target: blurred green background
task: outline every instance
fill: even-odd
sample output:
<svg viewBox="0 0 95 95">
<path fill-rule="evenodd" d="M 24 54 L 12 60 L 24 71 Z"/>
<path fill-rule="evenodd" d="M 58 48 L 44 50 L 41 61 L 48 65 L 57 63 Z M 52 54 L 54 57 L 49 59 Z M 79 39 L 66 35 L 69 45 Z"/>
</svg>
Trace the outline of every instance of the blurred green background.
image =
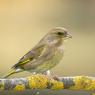
<svg viewBox="0 0 95 95">
<path fill-rule="evenodd" d="M 34 46 L 35 46 L 40 39 L 51 29 L 57 26 L 62 26 L 68 29 L 74 38 L 70 40 L 65 44 L 65 50 L 64 57 L 60 64 L 56 66 L 56 67 L 52 69 L 53 74 L 61 76 L 67 76 L 84 75 L 95 76 L 95 0 L 0 0 L 0 76 L 2 76 L 7 73 L 7 72 L 11 66 L 17 62 L 24 54 Z M 24 77 L 29 75 L 32 73 L 27 72 L 23 72 L 12 76 L 13 77 Z"/>
</svg>

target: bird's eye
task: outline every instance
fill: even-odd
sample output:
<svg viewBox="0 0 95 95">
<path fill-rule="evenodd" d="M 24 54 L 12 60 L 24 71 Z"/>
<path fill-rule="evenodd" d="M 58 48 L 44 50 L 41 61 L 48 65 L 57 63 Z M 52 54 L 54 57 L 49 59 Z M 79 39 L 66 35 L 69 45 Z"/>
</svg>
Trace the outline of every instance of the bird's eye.
<svg viewBox="0 0 95 95">
<path fill-rule="evenodd" d="M 56 33 L 59 35 L 63 35 L 63 33 L 61 32 Z"/>
</svg>

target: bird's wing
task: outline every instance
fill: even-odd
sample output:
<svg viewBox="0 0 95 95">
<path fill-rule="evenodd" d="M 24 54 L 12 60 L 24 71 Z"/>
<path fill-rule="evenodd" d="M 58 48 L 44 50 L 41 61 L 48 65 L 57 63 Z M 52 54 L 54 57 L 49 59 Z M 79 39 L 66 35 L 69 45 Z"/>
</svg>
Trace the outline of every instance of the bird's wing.
<svg viewBox="0 0 95 95">
<path fill-rule="evenodd" d="M 43 52 L 46 45 L 45 44 L 41 44 L 36 46 L 35 47 L 22 57 L 18 62 L 17 64 L 16 62 L 15 66 L 14 64 L 12 68 L 15 68 L 13 69 L 18 68 L 27 63 L 38 58 L 42 53 Z"/>
<path fill-rule="evenodd" d="M 51 60 L 55 54 L 55 48 L 51 46 L 46 46 L 42 52 L 41 53 L 39 57 L 35 60 L 33 60 L 28 63 L 24 65 L 24 69 L 28 70 L 26 69 L 30 70 L 28 69 L 34 69 L 42 64 L 48 63 L 46 62 L 50 60 Z"/>
</svg>

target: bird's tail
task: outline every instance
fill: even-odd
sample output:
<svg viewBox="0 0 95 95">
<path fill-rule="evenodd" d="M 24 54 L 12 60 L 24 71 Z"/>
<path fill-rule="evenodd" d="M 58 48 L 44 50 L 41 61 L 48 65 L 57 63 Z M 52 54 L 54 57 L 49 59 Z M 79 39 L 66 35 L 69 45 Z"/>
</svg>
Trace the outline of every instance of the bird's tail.
<svg viewBox="0 0 95 95">
<path fill-rule="evenodd" d="M 18 70 L 14 69 L 12 69 L 8 72 L 10 73 L 8 73 L 1 78 L 7 78 L 12 75 L 14 74 L 22 71 L 21 69 L 16 69 Z"/>
</svg>

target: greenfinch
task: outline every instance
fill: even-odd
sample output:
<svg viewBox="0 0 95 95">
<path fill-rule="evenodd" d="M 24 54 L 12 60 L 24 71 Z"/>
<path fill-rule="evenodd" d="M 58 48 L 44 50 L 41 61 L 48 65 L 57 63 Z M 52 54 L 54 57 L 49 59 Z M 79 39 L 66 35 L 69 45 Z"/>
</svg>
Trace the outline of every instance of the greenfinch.
<svg viewBox="0 0 95 95">
<path fill-rule="evenodd" d="M 63 57 L 64 49 L 64 41 L 67 39 L 72 37 L 66 29 L 62 27 L 55 27 L 55 28 L 50 30 L 38 43 L 38 44 L 27 53 L 15 64 L 12 67 L 10 72 L 3 77 L 4 78 L 6 78 L 13 74 L 24 71 L 28 71 L 33 73 L 34 72 L 39 73 L 43 73 L 47 71 L 48 70 L 49 70 L 54 67 L 60 62 Z"/>
</svg>

